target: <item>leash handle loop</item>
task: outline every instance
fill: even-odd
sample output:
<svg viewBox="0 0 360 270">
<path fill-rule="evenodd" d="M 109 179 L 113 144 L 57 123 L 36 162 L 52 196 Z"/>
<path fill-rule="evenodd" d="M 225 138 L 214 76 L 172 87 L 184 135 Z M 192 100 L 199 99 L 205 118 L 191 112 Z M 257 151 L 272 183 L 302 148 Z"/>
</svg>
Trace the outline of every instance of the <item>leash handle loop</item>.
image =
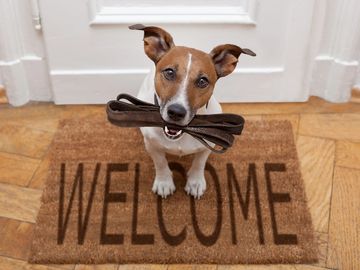
<svg viewBox="0 0 360 270">
<path fill-rule="evenodd" d="M 107 103 L 106 109 L 109 121 L 113 124 L 122 127 L 156 127 L 163 128 L 166 126 L 181 130 L 196 139 L 206 147 L 216 153 L 224 153 L 228 148 L 232 146 L 234 139 L 234 135 L 240 135 L 243 129 L 244 123 L 244 118 L 239 115 L 223 113 L 223 114 L 196 115 L 187 126 L 180 126 L 168 123 L 163 120 L 160 114 L 160 107 L 158 106 L 141 100 L 128 94 L 122 93 L 117 96 L 116 100 L 112 100 Z"/>
</svg>

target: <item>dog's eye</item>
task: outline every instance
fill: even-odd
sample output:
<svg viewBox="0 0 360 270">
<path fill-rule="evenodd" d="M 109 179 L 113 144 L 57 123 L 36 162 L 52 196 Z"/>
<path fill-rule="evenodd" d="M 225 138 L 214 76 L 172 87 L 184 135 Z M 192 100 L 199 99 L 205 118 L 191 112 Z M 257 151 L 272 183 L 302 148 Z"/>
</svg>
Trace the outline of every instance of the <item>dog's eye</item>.
<svg viewBox="0 0 360 270">
<path fill-rule="evenodd" d="M 202 77 L 200 78 L 199 78 L 197 82 L 197 86 L 200 88 L 205 88 L 209 85 L 209 81 L 206 77 Z"/>
<path fill-rule="evenodd" d="M 176 74 L 175 70 L 171 69 L 172 68 L 168 68 L 164 70 L 163 69 L 163 74 L 166 79 L 170 81 L 171 81 L 175 80 Z"/>
</svg>

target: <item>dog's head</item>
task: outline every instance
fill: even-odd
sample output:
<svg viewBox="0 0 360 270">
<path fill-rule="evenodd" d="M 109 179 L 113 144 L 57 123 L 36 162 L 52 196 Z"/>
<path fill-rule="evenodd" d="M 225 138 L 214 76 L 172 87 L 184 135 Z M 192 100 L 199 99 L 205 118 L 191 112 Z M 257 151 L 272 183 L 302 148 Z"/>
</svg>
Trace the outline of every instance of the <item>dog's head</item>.
<svg viewBox="0 0 360 270">
<path fill-rule="evenodd" d="M 216 81 L 220 78 L 232 73 L 235 68 L 241 53 L 255 56 L 255 53 L 248 49 L 243 49 L 235 45 L 230 44 L 226 44 L 215 47 L 209 54 L 196 49 L 175 45 L 172 36 L 164 30 L 158 27 L 137 24 L 128 27 L 133 30 L 140 30 L 144 31 L 144 48 L 146 55 L 156 64 L 155 88 L 159 101 L 161 116 L 166 122 L 182 126 L 186 125 L 192 120 L 198 109 L 207 104 L 213 92 Z"/>
</svg>

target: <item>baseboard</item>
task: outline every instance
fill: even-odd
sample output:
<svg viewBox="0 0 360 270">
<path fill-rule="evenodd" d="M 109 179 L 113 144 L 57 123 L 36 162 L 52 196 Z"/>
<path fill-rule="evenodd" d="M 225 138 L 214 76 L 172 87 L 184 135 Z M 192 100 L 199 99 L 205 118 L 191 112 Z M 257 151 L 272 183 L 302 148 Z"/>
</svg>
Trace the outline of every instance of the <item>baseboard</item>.
<svg viewBox="0 0 360 270">
<path fill-rule="evenodd" d="M 329 56 L 320 56 L 315 59 L 314 72 L 312 73 L 317 75 L 312 78 L 311 87 L 310 85 L 312 95 L 318 96 L 332 102 L 346 102 L 350 100 L 351 94 L 351 90 L 355 81 L 359 64 L 357 61 L 353 61 L 349 62 Z"/>
<path fill-rule="evenodd" d="M 22 61 L 16 60 L 17 61 L 5 62 L 0 62 L 0 66 L 3 78 L 4 85 L 7 90 L 7 96 L 10 104 L 14 106 L 20 106 L 26 104 L 30 100 L 29 91 L 29 87 L 27 82 L 27 78 Z"/>
<path fill-rule="evenodd" d="M 110 100 L 115 98 L 119 93 L 124 92 L 134 95 L 136 95 L 148 71 L 147 69 L 122 69 L 118 70 L 56 70 L 51 72 L 52 85 L 54 96 L 54 102 L 57 104 L 103 104 Z M 297 102 L 306 101 L 308 97 L 304 96 L 304 92 L 299 85 L 298 89 L 283 80 L 284 70 L 282 67 L 272 67 L 268 68 L 256 68 L 238 69 L 232 74 L 225 78 L 220 79 L 217 83 L 214 94 L 220 102 Z M 279 81 L 285 82 L 279 85 Z M 292 91 L 287 90 L 292 87 Z"/>
<path fill-rule="evenodd" d="M 26 103 L 30 100 L 39 101 L 52 101 L 52 95 L 49 78 L 47 64 L 45 60 L 39 57 L 27 56 L 16 60 L 7 62 L 1 61 L 0 63 L 0 67 L 3 77 L 3 82 L 6 88 L 9 101 L 9 103 L 15 106 L 19 106 Z"/>
</svg>

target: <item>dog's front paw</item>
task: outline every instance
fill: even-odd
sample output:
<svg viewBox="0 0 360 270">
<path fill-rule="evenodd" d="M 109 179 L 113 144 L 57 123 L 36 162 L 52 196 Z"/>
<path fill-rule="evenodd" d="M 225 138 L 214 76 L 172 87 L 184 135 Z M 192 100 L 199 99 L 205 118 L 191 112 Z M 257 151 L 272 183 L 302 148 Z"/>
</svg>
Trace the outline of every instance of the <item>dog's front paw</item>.
<svg viewBox="0 0 360 270">
<path fill-rule="evenodd" d="M 206 181 L 204 175 L 195 175 L 189 174 L 187 182 L 185 188 L 185 190 L 189 196 L 189 194 L 191 195 L 198 199 L 203 195 L 206 189 Z"/>
<path fill-rule="evenodd" d="M 157 194 L 163 198 L 165 198 L 170 195 L 172 195 L 175 191 L 176 189 L 172 178 L 168 179 L 160 179 L 156 178 L 154 181 L 153 185 L 152 190 L 155 194 Z"/>
</svg>

